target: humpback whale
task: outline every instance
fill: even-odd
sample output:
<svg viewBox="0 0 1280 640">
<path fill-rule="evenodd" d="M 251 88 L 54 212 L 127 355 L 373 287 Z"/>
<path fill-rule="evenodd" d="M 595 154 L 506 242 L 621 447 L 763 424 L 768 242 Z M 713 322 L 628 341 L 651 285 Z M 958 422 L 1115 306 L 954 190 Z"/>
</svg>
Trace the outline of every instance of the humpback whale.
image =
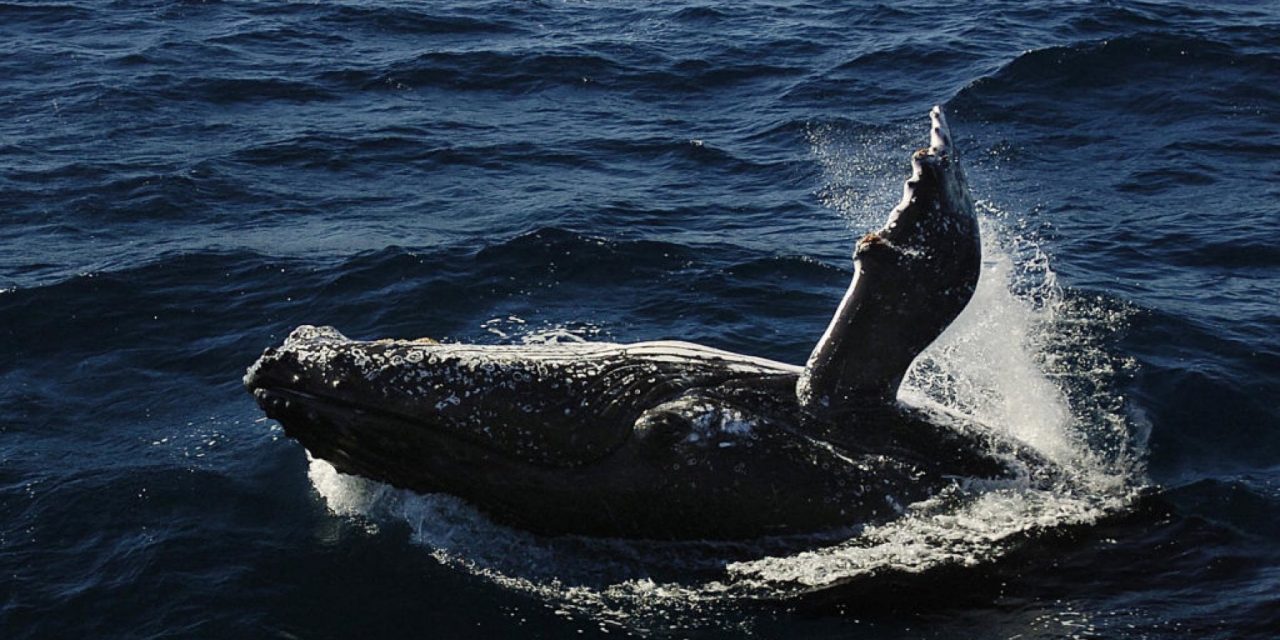
<svg viewBox="0 0 1280 640">
<path fill-rule="evenodd" d="M 517 345 L 442 344 L 429 340 L 351 340 L 332 327 L 298 326 L 279 347 L 268 348 L 246 373 L 244 383 L 261 407 L 310 453 L 340 470 L 423 493 L 442 492 L 462 497 L 499 521 L 539 533 L 661 539 L 734 539 L 844 531 L 897 518 L 907 506 L 972 479 L 1009 478 L 1047 464 L 1026 448 L 956 414 L 899 403 L 896 392 L 911 362 L 956 318 L 972 297 L 980 271 L 979 228 L 958 155 L 941 108 L 932 108 L 929 145 L 911 155 L 913 171 L 885 226 L 856 242 L 853 280 L 804 367 L 678 341 Z"/>
</svg>

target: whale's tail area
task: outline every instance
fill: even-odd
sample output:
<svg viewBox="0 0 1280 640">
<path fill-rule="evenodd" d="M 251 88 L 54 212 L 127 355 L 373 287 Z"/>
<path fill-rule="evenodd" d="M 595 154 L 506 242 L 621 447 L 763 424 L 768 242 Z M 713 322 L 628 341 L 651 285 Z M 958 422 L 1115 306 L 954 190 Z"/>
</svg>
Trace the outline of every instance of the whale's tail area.
<svg viewBox="0 0 1280 640">
<path fill-rule="evenodd" d="M 808 413 L 825 417 L 838 417 L 862 409 L 892 403 L 909 365 L 964 309 L 976 289 L 981 263 L 981 245 L 973 201 L 942 108 L 935 106 L 931 111 L 930 145 L 912 154 L 913 173 L 904 186 L 904 195 L 881 230 L 866 235 L 858 242 L 854 254 L 855 270 L 853 279 L 829 325 L 813 351 L 796 386 L 800 404 Z"/>
</svg>

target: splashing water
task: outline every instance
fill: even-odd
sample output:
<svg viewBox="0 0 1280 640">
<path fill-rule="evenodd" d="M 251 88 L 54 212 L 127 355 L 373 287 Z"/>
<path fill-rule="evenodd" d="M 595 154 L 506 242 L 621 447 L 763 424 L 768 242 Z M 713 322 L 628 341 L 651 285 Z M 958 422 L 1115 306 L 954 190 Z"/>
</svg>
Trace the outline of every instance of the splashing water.
<svg viewBox="0 0 1280 640">
<path fill-rule="evenodd" d="M 327 462 L 312 460 L 310 480 L 335 514 L 372 522 L 401 522 L 410 526 L 412 538 L 441 562 L 508 588 L 531 593 L 561 608 L 609 624 L 704 620 L 708 610 L 746 598 L 781 598 L 896 572 L 916 574 L 944 566 L 969 566 L 992 562 L 1038 532 L 1095 522 L 1130 505 L 1141 482 L 1141 439 L 1131 426 L 1121 397 L 1110 391 L 1122 363 L 1105 349 L 1107 337 L 1123 328 L 1127 315 L 1097 301 L 1074 297 L 1060 288 L 1035 240 L 1003 227 L 1004 212 L 986 202 L 980 204 L 985 261 L 975 296 L 965 311 L 911 367 L 899 396 L 904 403 L 963 415 L 1022 441 L 1062 467 L 1072 483 L 1045 488 L 1020 480 L 959 487 L 908 507 L 907 515 L 893 522 L 866 528 L 853 538 L 797 554 L 771 542 L 727 543 L 600 540 L 572 537 L 545 538 L 497 525 L 458 499 L 442 495 L 418 495 L 336 472 Z M 561 327 L 532 331 L 523 323 L 501 323 L 526 343 L 582 339 L 578 331 Z M 873 160 L 840 163 L 844 151 L 825 148 L 822 135 L 810 133 L 822 165 L 841 168 L 830 179 L 838 184 L 852 167 L 875 165 Z M 863 200 L 825 197 L 832 207 L 857 220 Z M 898 173 L 885 162 L 876 174 Z M 588 326 L 588 338 L 596 338 L 600 329 Z"/>
<path fill-rule="evenodd" d="M 1059 464 L 1067 464 L 1076 452 L 1067 435 L 1070 413 L 1062 394 L 1041 371 L 1034 350 L 1037 331 L 1060 297 L 1050 271 L 1042 272 L 1042 286 L 1030 288 L 1036 298 L 1050 301 L 1047 307 L 1035 308 L 1013 293 L 1019 273 L 1011 255 L 1000 248 L 992 219 L 983 219 L 984 265 L 974 296 L 967 308 L 909 370 L 900 393 L 903 400 L 918 405 L 925 398 L 969 416 L 984 424 L 1004 427 L 1009 434 L 1026 443 Z"/>
<path fill-rule="evenodd" d="M 877 228 L 882 225 L 887 212 L 886 203 L 896 203 L 901 196 L 903 171 L 909 171 L 909 163 L 904 161 L 914 149 L 912 145 L 919 142 L 917 127 L 879 128 L 873 131 L 852 131 L 837 123 L 824 123 L 809 126 L 805 133 L 814 157 L 823 171 L 825 184 L 816 194 L 824 206 L 840 214 L 852 227 L 860 230 Z"/>
<path fill-rule="evenodd" d="M 786 557 L 772 557 L 730 564 L 727 571 L 738 581 L 764 591 L 824 588 L 891 572 L 917 573 L 943 566 L 972 566 L 993 561 L 1027 538 L 1056 528 L 1093 523 L 1132 504 L 1141 481 L 1140 445 L 1118 453 L 1094 450 L 1091 443 L 1132 439 L 1119 396 L 1106 394 L 1116 370 L 1109 366 L 1062 371 L 1069 363 L 1098 363 L 1115 359 L 1102 349 L 1102 338 L 1124 327 L 1125 312 L 1106 311 L 1069 297 L 1060 289 L 1043 253 L 1000 227 L 994 206 L 983 202 L 984 267 L 973 301 L 947 331 L 911 366 L 898 399 L 910 405 L 939 407 L 961 413 L 1030 445 L 1065 470 L 1075 487 L 1063 483 L 1046 490 L 1014 482 L 940 495 L 912 506 L 906 518 L 864 530 L 859 536 L 827 548 Z M 1095 411 L 1074 411 L 1061 384 L 1082 379 L 1097 394 L 1090 402 L 1111 411 L 1098 420 Z M 1070 361 L 1045 357 L 1064 342 L 1083 352 Z"/>
</svg>

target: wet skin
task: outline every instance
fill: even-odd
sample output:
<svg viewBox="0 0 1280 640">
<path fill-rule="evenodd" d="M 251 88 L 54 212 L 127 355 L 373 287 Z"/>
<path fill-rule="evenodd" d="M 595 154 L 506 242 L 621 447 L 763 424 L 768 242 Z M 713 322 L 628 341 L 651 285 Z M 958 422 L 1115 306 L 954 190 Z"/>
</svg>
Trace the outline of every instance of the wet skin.
<svg viewBox="0 0 1280 640">
<path fill-rule="evenodd" d="M 908 365 L 965 307 L 976 284 L 981 253 L 972 203 L 941 112 L 934 108 L 930 147 L 913 154 L 913 174 L 886 227 L 857 243 L 853 283 L 804 368 L 681 342 L 481 346 L 401 340 L 353 341 L 329 327 L 300 327 L 278 348 L 268 349 L 246 374 L 245 384 L 265 411 L 313 455 L 344 471 L 420 492 L 445 492 L 465 498 L 501 521 L 541 533 L 667 539 L 723 539 L 843 531 L 898 517 L 906 506 L 970 479 L 1021 476 L 1046 464 L 1021 447 L 956 416 L 899 405 L 894 396 Z"/>
</svg>

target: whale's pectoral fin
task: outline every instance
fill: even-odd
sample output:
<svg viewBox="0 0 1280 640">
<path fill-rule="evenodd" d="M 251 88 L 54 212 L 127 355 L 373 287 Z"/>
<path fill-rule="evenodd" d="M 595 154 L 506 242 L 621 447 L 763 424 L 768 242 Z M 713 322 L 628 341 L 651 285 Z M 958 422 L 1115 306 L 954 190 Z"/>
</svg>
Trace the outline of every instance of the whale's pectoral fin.
<svg viewBox="0 0 1280 640">
<path fill-rule="evenodd" d="M 826 417 L 846 414 L 868 406 L 892 403 L 902 379 L 913 360 L 957 317 L 967 304 L 977 284 L 981 260 L 981 246 L 974 206 L 951 134 L 940 107 L 931 110 L 930 146 L 912 154 L 912 174 L 905 184 L 903 197 L 881 230 L 865 235 L 855 247 L 855 275 L 829 326 L 812 353 L 797 385 L 797 396 L 804 410 Z"/>
</svg>

